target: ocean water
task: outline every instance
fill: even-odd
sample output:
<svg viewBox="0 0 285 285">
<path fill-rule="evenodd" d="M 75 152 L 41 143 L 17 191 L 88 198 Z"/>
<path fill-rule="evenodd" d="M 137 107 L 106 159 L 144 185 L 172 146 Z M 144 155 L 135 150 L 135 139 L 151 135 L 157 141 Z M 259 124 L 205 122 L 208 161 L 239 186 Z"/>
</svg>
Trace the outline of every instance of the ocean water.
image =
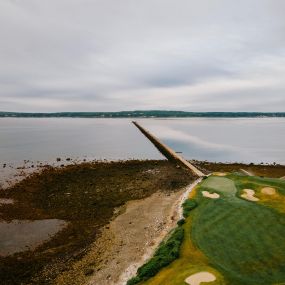
<svg viewBox="0 0 285 285">
<path fill-rule="evenodd" d="M 110 160 L 129 159 L 163 159 L 161 155 L 145 137 L 135 128 L 130 119 L 105 119 L 65 118 L 0 118 L 0 164 L 8 163 L 20 164 L 25 160 L 44 162 L 54 162 L 58 156 L 63 159 L 69 158 L 81 160 L 85 158 L 92 159 L 106 159 Z M 140 124 L 175 150 L 181 152 L 186 159 L 193 159 L 224 162 L 231 162 L 278 163 L 285 164 L 285 118 L 235 118 L 231 119 L 203 118 L 180 118 L 178 119 L 136 119 Z"/>
</svg>

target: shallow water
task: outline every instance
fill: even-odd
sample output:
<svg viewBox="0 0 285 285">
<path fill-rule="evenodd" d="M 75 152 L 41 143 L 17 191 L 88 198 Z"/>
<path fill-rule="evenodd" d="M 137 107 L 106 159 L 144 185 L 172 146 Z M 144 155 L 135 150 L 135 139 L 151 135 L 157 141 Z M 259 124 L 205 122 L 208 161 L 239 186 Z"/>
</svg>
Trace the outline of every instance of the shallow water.
<svg viewBox="0 0 285 285">
<path fill-rule="evenodd" d="M 40 161 L 55 161 L 57 157 L 65 158 L 114 159 L 158 159 L 163 158 L 152 145 L 131 123 L 130 119 L 95 119 L 73 118 L 0 118 L 0 163 L 13 163 L 19 165 L 23 160 Z M 193 159 L 226 162 L 266 162 L 270 163 L 275 162 L 285 164 L 285 150 L 284 146 L 285 136 L 285 118 L 236 118 L 232 119 L 200 118 L 180 118 L 178 119 L 137 119 L 141 124 L 166 143 L 177 151 L 181 151 L 183 156 L 188 159 Z"/>
<path fill-rule="evenodd" d="M 44 220 L 29 221 L 27 220 L 14 220 L 10 222 L 2 221 L 0 223 L 0 256 L 5 256 L 35 248 L 43 243 L 49 239 L 68 224 L 64 221 L 56 219 L 46 219 Z"/>
</svg>

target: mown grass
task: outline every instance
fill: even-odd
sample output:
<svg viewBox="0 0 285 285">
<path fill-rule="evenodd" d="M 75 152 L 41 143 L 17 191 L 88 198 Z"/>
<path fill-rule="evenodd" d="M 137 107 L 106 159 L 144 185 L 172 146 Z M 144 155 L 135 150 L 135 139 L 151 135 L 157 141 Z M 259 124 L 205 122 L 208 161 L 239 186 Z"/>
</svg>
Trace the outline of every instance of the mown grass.
<svg viewBox="0 0 285 285">
<path fill-rule="evenodd" d="M 241 178 L 237 175 L 230 175 L 230 177 L 235 183 L 237 190 L 237 196 L 240 196 L 245 188 L 247 188 L 255 190 L 255 196 L 261 200 L 257 203 L 269 207 L 270 207 L 282 213 L 285 213 L 285 180 L 274 178 L 254 177 L 250 177 L 246 176 Z M 267 195 L 262 193 L 261 190 L 265 187 L 272 187 L 276 190 L 276 194 L 272 195 Z"/>
<path fill-rule="evenodd" d="M 202 271 L 207 271 L 213 273 L 217 278 L 214 284 L 221 285 L 225 284 L 224 278 L 219 272 L 209 265 L 209 262 L 207 258 L 193 243 L 190 237 L 192 220 L 192 215 L 190 214 L 183 226 L 184 228 L 185 237 L 180 250 L 180 254 L 179 258 L 174 261 L 169 265 L 165 267 L 157 274 L 145 282 L 140 283 L 146 285 L 179 285 L 186 284 L 184 281 L 187 277 L 197 272 Z"/>
<path fill-rule="evenodd" d="M 275 208 L 266 207 L 260 203 L 246 201 L 238 198 L 241 190 L 245 188 L 258 189 L 265 186 L 272 186 L 277 187 L 280 193 L 284 193 L 283 182 L 277 181 L 279 179 L 265 179 L 254 177 L 247 177 L 235 175 L 230 175 L 231 180 L 234 181 L 237 189 L 236 197 L 233 199 L 223 195 L 220 199 L 213 200 L 204 198 L 198 194 L 197 196 L 199 207 L 196 209 L 194 214 L 191 234 L 195 245 L 202 250 L 214 267 L 230 280 L 230 284 L 273 284 L 284 282 L 285 278 L 285 215 L 280 213 Z M 204 182 L 200 184 L 198 192 L 205 190 L 204 185 L 209 189 L 209 183 L 204 184 Z M 219 191 L 214 186 L 213 191 Z"/>
<path fill-rule="evenodd" d="M 139 283 L 146 285 L 178 285 L 185 284 L 184 281 L 190 275 L 200 271 L 208 271 L 213 273 L 217 277 L 216 284 L 220 285 L 225 284 L 224 279 L 220 273 L 210 266 L 206 256 L 196 247 L 195 247 L 190 238 L 191 227 L 192 221 L 192 217 L 191 213 L 196 209 L 198 205 L 194 198 L 196 191 L 194 188 L 189 197 L 183 204 L 183 212 L 185 219 L 179 221 L 178 223 L 183 227 L 184 231 L 184 237 L 182 245 L 181 245 L 179 257 L 167 266 L 161 269 L 158 274 L 151 278 L 146 281 Z"/>
<path fill-rule="evenodd" d="M 231 174 L 226 177 L 211 177 L 201 182 L 192 194 L 191 201 L 195 201 L 196 206 L 187 212 L 184 225 L 185 237 L 180 252 L 180 257 L 147 281 L 140 283 L 146 285 L 178 285 L 185 284 L 185 279 L 192 274 L 202 271 L 207 271 L 213 273 L 217 279 L 210 284 L 250 285 L 281 284 L 285 281 L 285 216 L 276 205 L 280 205 L 285 193 L 285 182 L 281 180 L 256 177 L 251 177 L 235 174 Z M 261 199 L 257 203 L 241 199 L 240 195 L 245 188 L 256 190 L 256 196 Z M 270 199 L 276 200 L 275 204 L 266 200 L 259 191 L 265 186 L 274 187 L 278 193 Z M 220 199 L 211 199 L 204 197 L 201 192 L 206 191 L 220 193 Z M 194 205 L 192 202 L 186 202 L 184 207 L 189 203 L 190 207 Z"/>
</svg>

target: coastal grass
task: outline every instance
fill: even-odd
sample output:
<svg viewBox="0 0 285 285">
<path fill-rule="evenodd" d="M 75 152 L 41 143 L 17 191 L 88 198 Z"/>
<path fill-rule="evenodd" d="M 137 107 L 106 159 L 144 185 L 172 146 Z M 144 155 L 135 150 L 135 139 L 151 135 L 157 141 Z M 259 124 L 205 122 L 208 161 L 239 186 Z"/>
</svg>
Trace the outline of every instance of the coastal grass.
<svg viewBox="0 0 285 285">
<path fill-rule="evenodd" d="M 183 214 L 184 218 L 187 218 L 189 215 L 191 210 L 192 210 L 197 207 L 197 202 L 193 199 L 188 199 L 183 203 L 182 208 L 183 206 Z"/>
<path fill-rule="evenodd" d="M 173 261 L 179 257 L 180 247 L 182 243 L 184 235 L 184 229 L 179 225 L 173 232 L 170 237 L 170 238 L 163 242 L 162 242 L 152 258 L 145 264 L 139 268 L 137 272 L 137 276 L 131 279 L 127 283 L 127 285 L 132 285 L 142 282 L 140 281 L 145 281 L 154 276 L 164 267 L 168 265 Z"/>
<path fill-rule="evenodd" d="M 201 271 L 205 271 L 213 273 L 216 277 L 216 284 L 224 284 L 224 278 L 220 273 L 210 266 L 207 257 L 196 247 L 194 245 L 190 237 L 192 221 L 192 216 L 191 214 L 198 205 L 195 199 L 193 198 L 196 194 L 196 189 L 194 188 L 190 194 L 187 200 L 182 204 L 184 219 L 177 222 L 184 228 L 184 238 L 180 250 L 179 257 L 172 262 L 167 266 L 162 268 L 155 276 L 145 281 L 140 283 L 146 285 L 170 285 L 170 281 L 172 285 L 178 285 L 185 284 L 184 281 L 187 277 L 197 272 Z"/>
<path fill-rule="evenodd" d="M 140 283 L 146 285 L 176 285 L 187 284 L 183 282 L 185 279 L 196 272 L 205 271 L 213 273 L 216 277 L 215 283 L 220 285 L 225 284 L 223 276 L 209 264 L 207 257 L 195 246 L 190 238 L 191 232 L 192 218 L 191 213 L 186 220 L 185 224 L 183 225 L 185 234 L 185 237 L 180 249 L 180 254 L 179 258 L 172 262 L 169 266 L 165 267 L 156 275 L 150 279 L 145 282 Z"/>
</svg>

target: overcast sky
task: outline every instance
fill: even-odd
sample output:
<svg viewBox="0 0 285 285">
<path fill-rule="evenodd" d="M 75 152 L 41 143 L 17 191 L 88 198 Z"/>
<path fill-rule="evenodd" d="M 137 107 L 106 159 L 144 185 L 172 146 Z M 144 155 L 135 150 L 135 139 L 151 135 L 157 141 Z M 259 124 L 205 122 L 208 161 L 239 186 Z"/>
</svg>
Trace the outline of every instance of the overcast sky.
<svg viewBox="0 0 285 285">
<path fill-rule="evenodd" d="M 39 111 L 43 112 L 64 111 L 109 111 L 143 109 L 165 109 L 195 111 L 285 111 L 285 0 L 280 0 L 99 0 L 0 0 L 0 111 Z"/>
</svg>

